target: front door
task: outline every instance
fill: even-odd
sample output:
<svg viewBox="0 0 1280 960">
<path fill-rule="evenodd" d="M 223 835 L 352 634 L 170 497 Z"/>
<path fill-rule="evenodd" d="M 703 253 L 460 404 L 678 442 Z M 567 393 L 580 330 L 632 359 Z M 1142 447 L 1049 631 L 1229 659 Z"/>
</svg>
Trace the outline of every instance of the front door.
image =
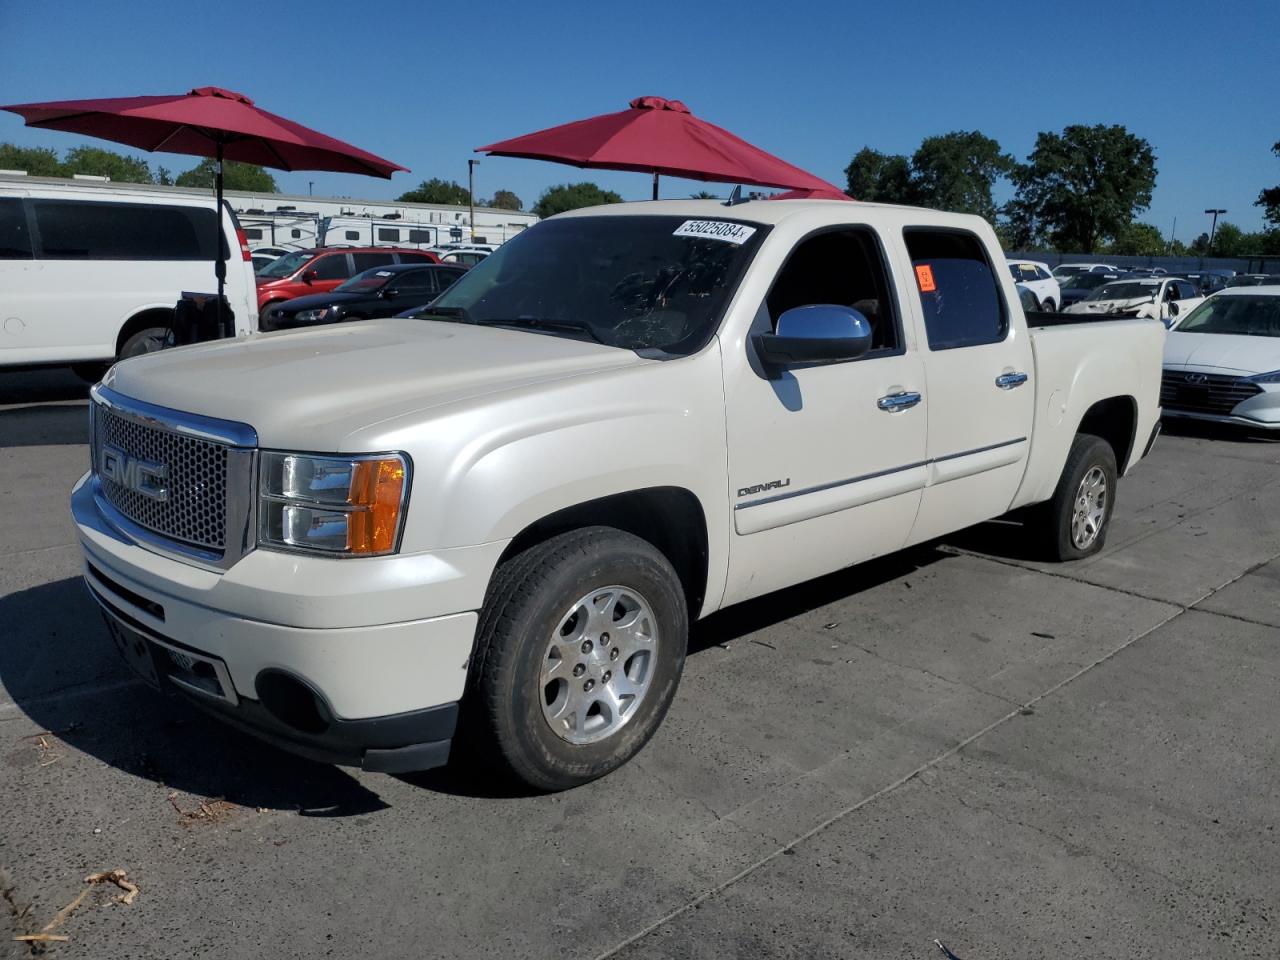
<svg viewBox="0 0 1280 960">
<path fill-rule="evenodd" d="M 903 234 L 915 281 L 910 297 L 927 339 L 928 435 L 927 446 L 928 476 L 918 516 L 910 540 L 917 543 L 1006 513 L 1022 481 L 1030 444 L 1034 411 L 1033 355 L 1026 326 L 1011 322 L 1018 298 L 1007 299 L 1011 287 L 1003 264 L 991 264 L 986 247 L 976 235 L 962 230 L 908 227 Z"/>
<path fill-rule="evenodd" d="M 734 519 L 725 604 L 734 603 L 902 548 L 915 517 L 925 477 L 926 402 L 923 366 L 890 279 L 882 244 L 870 227 L 851 225 L 814 234 L 798 242 L 756 314 L 753 332 L 773 330 L 786 309 L 811 304 L 839 304 L 857 309 L 873 328 L 872 351 L 857 360 L 766 371 L 748 341 L 749 366 L 734 356 L 724 359 L 729 460 L 729 493 Z"/>
</svg>

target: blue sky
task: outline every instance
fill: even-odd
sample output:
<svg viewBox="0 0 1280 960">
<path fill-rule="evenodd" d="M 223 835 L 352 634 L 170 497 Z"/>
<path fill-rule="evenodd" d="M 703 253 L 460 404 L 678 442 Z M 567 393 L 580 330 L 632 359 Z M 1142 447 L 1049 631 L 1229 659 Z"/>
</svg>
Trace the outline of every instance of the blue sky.
<svg viewBox="0 0 1280 960">
<path fill-rule="evenodd" d="M 925 135 L 979 129 L 1023 159 L 1040 131 L 1077 123 L 1121 123 L 1154 145 L 1159 173 L 1153 205 L 1143 218 L 1187 241 L 1208 227 L 1205 207 L 1226 207 L 1229 221 L 1257 230 L 1262 218 L 1253 203 L 1262 187 L 1280 184 L 1280 161 L 1269 150 L 1280 137 L 1280 1 L 1252 0 L 1220 5 L 1171 0 L 1158 4 L 1112 3 L 861 2 L 571 2 L 436 4 L 420 2 L 192 3 L 0 0 L 0 102 L 176 92 L 207 84 L 241 90 L 266 108 L 413 168 L 389 181 L 326 173 L 276 174 L 282 190 L 342 196 L 388 198 L 433 175 L 466 183 L 466 161 L 476 145 L 623 107 L 634 96 L 652 94 L 683 99 L 697 114 L 839 185 L 850 156 L 863 146 L 910 154 Z M 529 205 L 551 184 L 591 178 L 629 199 L 646 198 L 650 184 L 644 175 L 591 171 L 526 160 L 487 158 L 477 170 L 477 195 L 511 188 Z M 16 115 L 0 114 L 0 140 L 62 149 L 85 141 L 72 135 L 26 129 Z M 703 185 L 664 180 L 663 196 L 683 196 Z M 147 158 L 179 171 L 194 161 L 168 154 Z"/>
</svg>

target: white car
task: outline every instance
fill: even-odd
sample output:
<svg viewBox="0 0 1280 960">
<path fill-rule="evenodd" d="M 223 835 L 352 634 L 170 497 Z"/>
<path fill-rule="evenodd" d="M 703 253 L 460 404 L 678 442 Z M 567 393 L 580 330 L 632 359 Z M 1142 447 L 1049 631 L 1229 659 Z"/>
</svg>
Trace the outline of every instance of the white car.
<svg viewBox="0 0 1280 960">
<path fill-rule="evenodd" d="M 1015 282 L 1023 285 L 1035 294 L 1041 305 L 1040 309 L 1046 312 L 1053 312 L 1061 306 L 1061 294 L 1059 282 L 1051 273 L 1047 264 L 1034 261 L 1009 259 L 1007 263 Z"/>
<path fill-rule="evenodd" d="M 1045 555 L 1067 561 L 1102 549 L 1120 480 L 1145 456 L 1156 436 L 1163 328 L 1143 320 L 1028 325 L 992 226 L 979 217 L 881 204 L 681 201 L 607 205 L 559 215 L 532 226 L 464 275 L 420 314 L 176 348 L 118 364 L 92 392 L 92 466 L 71 494 L 86 578 L 123 656 L 145 678 L 293 751 L 385 772 L 427 769 L 464 750 L 539 789 L 562 789 L 609 773 L 643 748 L 675 696 L 692 623 L 714 611 L 1025 507 Z"/>
<path fill-rule="evenodd" d="M 1161 399 L 1165 416 L 1232 423 L 1270 430 L 1280 430 L 1280 286 L 1229 288 L 1210 297 L 1184 317 L 1168 335 L 1165 347 Z"/>
<path fill-rule="evenodd" d="M 1116 273 L 1123 272 L 1121 268 L 1106 263 L 1071 263 L 1069 264 L 1061 264 L 1054 268 L 1052 272 L 1055 278 L 1062 280 L 1080 273 Z"/>
<path fill-rule="evenodd" d="M 275 246 L 257 246 L 251 248 L 251 253 L 254 257 L 263 256 L 275 259 L 295 251 L 292 249 Z"/>
<path fill-rule="evenodd" d="M 1156 277 L 1140 277 L 1117 280 L 1100 286 L 1088 297 L 1066 308 L 1064 312 L 1074 314 L 1123 316 L 1144 319 L 1158 319 L 1168 327 L 1173 326 L 1181 316 L 1203 301 L 1196 286 L 1190 281 L 1180 278 Z"/>
</svg>

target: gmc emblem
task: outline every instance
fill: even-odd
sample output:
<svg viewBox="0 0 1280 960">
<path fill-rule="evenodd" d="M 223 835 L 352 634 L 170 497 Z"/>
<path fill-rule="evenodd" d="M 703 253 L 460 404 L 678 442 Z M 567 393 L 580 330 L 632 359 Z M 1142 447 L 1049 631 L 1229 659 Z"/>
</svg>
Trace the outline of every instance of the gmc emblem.
<svg viewBox="0 0 1280 960">
<path fill-rule="evenodd" d="M 167 501 L 169 494 L 166 482 L 168 477 L 168 465 L 131 457 L 120 449 L 104 444 L 99 455 L 99 475 L 143 496 L 159 501 Z"/>
</svg>

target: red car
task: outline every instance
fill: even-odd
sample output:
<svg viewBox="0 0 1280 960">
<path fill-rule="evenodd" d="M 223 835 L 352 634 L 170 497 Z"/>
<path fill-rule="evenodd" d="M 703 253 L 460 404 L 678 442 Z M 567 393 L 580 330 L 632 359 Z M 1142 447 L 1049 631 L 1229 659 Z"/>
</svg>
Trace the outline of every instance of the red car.
<svg viewBox="0 0 1280 960">
<path fill-rule="evenodd" d="M 324 247 L 292 252 L 277 259 L 256 274 L 259 315 L 264 314 L 268 306 L 297 297 L 330 291 L 353 276 L 366 270 L 395 263 L 440 263 L 437 254 L 417 250 L 382 247 L 341 248 Z"/>
</svg>

